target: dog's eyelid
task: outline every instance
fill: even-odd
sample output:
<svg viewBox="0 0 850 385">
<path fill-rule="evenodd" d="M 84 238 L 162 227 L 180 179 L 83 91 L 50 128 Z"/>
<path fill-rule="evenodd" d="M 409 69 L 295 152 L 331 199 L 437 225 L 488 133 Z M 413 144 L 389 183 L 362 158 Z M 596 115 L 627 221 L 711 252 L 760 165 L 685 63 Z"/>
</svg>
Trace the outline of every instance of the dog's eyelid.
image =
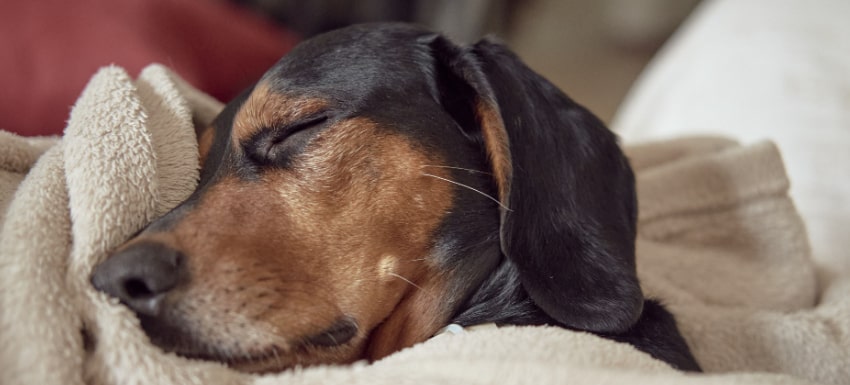
<svg viewBox="0 0 850 385">
<path fill-rule="evenodd" d="M 306 129 L 318 126 L 325 123 L 329 118 L 328 114 L 324 113 L 317 113 L 282 124 L 273 126 L 269 129 L 261 130 L 266 132 L 274 137 L 273 142 L 278 143 L 295 133 Z"/>
<path fill-rule="evenodd" d="M 244 145 L 250 157 L 261 164 L 271 165 L 279 163 L 300 150 L 309 140 L 310 134 L 325 126 L 330 119 L 329 115 L 325 113 L 317 113 L 283 124 L 262 129 Z"/>
</svg>

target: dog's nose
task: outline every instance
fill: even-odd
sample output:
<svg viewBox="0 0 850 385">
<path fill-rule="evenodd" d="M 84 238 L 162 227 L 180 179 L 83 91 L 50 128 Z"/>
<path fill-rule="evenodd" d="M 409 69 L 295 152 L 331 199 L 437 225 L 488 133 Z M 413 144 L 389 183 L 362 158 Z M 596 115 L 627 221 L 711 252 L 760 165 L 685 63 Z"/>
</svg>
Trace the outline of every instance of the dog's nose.
<svg viewBox="0 0 850 385">
<path fill-rule="evenodd" d="M 151 316 L 158 316 L 163 305 L 163 300 L 170 291 L 177 287 L 186 276 L 184 258 L 182 253 L 163 244 L 151 242 L 143 242 L 131 246 L 113 255 L 95 268 L 91 280 L 92 284 L 99 290 L 118 298 L 123 303 L 138 313 Z"/>
</svg>

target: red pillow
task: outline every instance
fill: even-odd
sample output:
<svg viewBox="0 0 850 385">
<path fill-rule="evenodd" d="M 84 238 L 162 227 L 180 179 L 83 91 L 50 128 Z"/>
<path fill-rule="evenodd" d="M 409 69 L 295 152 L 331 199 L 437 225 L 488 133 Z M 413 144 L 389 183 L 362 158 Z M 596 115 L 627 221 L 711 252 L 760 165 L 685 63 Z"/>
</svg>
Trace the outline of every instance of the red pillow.
<svg viewBox="0 0 850 385">
<path fill-rule="evenodd" d="M 223 101 L 229 100 L 261 75 L 298 41 L 294 35 L 249 12 L 224 1 L 202 0 L 43 0 L 39 1 L 7 1 L 0 3 L 0 47 L 4 51 L 0 66 L 0 129 L 30 136 L 60 134 L 64 128 L 71 107 L 87 81 L 99 67 L 115 64 L 124 68 L 133 76 L 150 63 L 159 62 L 172 68 L 193 85 Z"/>
</svg>

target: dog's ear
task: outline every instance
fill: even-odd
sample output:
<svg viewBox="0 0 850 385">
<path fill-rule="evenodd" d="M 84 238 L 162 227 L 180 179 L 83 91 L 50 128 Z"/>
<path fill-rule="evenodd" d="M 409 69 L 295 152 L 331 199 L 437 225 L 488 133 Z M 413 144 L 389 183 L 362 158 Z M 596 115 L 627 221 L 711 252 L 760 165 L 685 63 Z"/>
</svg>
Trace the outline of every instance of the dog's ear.
<svg viewBox="0 0 850 385">
<path fill-rule="evenodd" d="M 528 68 L 504 46 L 486 39 L 470 47 L 460 47 L 440 36 L 431 36 L 428 41 L 436 63 L 441 102 L 467 132 L 477 130 L 489 156 L 501 203 L 501 250 L 517 267 L 524 287 L 536 304 L 550 316 L 567 327 L 602 333 L 623 332 L 636 322 L 642 311 L 643 297 L 636 275 L 635 263 L 636 199 L 633 173 L 613 134 L 591 113 L 571 100 L 552 84 Z"/>
</svg>

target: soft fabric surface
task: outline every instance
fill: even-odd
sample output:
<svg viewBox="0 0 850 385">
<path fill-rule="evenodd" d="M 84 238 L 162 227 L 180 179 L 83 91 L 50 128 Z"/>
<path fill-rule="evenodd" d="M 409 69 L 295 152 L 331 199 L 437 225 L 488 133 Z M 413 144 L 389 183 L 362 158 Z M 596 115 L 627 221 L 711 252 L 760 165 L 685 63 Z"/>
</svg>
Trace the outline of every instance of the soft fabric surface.
<svg viewBox="0 0 850 385">
<path fill-rule="evenodd" d="M 682 374 L 631 347 L 584 333 L 548 327 L 483 327 L 458 335 L 442 335 L 371 364 L 301 369 L 265 376 L 239 374 L 215 363 L 195 361 L 164 353 L 150 345 L 132 312 L 92 288 L 88 277 L 94 265 L 155 216 L 162 214 L 192 192 L 198 173 L 193 121 L 208 122 L 221 105 L 186 85 L 162 67 L 152 65 L 134 81 L 119 67 L 105 68 L 95 75 L 75 106 L 63 139 L 25 139 L 6 133 L 0 134 L 0 203 L 3 207 L 0 259 L 0 384 L 310 384 L 315 383 L 390 384 L 560 383 L 735 384 L 845 383 L 850 376 L 850 298 L 850 277 L 840 277 L 820 293 L 809 253 L 805 229 L 787 193 L 788 184 L 777 148 L 768 142 L 745 147 L 721 138 L 690 138 L 627 148 L 637 174 L 640 205 L 638 268 L 646 293 L 663 300 L 678 317 L 682 331 L 707 374 Z"/>
<path fill-rule="evenodd" d="M 658 140 L 685 135 L 705 134 L 722 135 L 747 143 L 768 139 L 775 142 L 782 150 L 791 183 L 790 194 L 796 203 L 809 231 L 814 258 L 821 268 L 821 280 L 850 273 L 850 178 L 850 77 L 847 72 L 850 68 L 850 0 L 703 0 L 701 5 L 653 61 L 630 92 L 611 126 L 628 142 Z"/>
</svg>

